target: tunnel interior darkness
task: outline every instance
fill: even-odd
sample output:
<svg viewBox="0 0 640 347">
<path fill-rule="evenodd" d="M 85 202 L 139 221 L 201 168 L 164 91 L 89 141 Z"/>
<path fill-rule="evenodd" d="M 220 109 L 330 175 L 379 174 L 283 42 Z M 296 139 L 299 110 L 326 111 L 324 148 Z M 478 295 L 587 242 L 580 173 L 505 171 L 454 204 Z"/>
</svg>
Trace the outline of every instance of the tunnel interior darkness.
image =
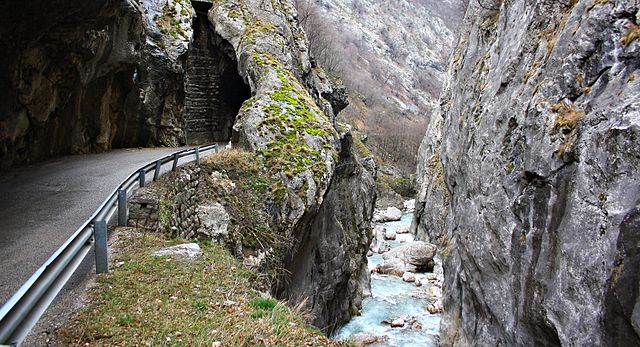
<svg viewBox="0 0 640 347">
<path fill-rule="evenodd" d="M 193 5 L 197 15 L 193 22 L 194 39 L 189 50 L 185 80 L 185 107 L 186 143 L 191 144 L 200 144 L 230 140 L 235 118 L 243 102 L 250 97 L 250 88 L 245 83 L 237 71 L 237 61 L 224 52 L 232 52 L 229 43 L 217 36 L 210 26 L 206 13 L 212 4 L 193 1 Z"/>
</svg>

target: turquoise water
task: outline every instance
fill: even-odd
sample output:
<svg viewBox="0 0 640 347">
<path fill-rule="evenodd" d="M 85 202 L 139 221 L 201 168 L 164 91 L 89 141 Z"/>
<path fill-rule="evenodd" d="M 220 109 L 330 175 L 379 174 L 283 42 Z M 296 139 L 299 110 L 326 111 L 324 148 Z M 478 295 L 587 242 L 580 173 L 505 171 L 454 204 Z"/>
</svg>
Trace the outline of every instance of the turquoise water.
<svg viewBox="0 0 640 347">
<path fill-rule="evenodd" d="M 374 346 L 436 346 L 440 320 L 440 314 L 431 315 L 426 309 L 427 301 L 419 298 L 424 296 L 425 289 L 429 287 L 428 283 L 422 287 L 417 287 L 412 284 L 403 282 L 401 278 L 373 273 L 371 280 L 371 287 L 372 297 L 366 298 L 363 302 L 363 308 L 360 316 L 355 317 L 335 334 L 334 339 L 340 340 L 347 339 L 355 334 L 364 333 L 375 336 L 388 336 L 389 340 L 384 343 L 370 345 Z M 403 328 L 392 328 L 386 324 L 382 324 L 382 320 L 391 320 L 400 317 L 413 317 L 422 325 L 422 329 L 414 330 L 407 327 Z M 407 213 L 400 221 L 384 223 L 385 228 L 398 228 L 410 226 L 412 215 Z M 369 258 L 369 268 L 371 269 L 382 262 L 382 255 L 375 254 Z M 391 247 L 396 247 L 400 245 L 400 241 L 390 241 Z"/>
</svg>

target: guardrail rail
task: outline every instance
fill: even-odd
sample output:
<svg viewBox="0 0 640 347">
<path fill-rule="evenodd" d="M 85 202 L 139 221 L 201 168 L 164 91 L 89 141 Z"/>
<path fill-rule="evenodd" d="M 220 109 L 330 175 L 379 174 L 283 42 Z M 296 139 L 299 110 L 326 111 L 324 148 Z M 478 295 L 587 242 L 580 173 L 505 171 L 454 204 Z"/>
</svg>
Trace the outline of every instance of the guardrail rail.
<svg viewBox="0 0 640 347">
<path fill-rule="evenodd" d="M 152 182 L 160 177 L 164 165 L 171 163 L 171 172 L 177 169 L 180 159 L 191 156 L 187 162 L 195 161 L 199 166 L 201 157 L 209 152 L 218 152 L 218 144 L 204 146 L 196 147 L 173 153 L 148 164 L 130 175 L 114 190 L 88 220 L 77 229 L 54 253 L 17 291 L 0 309 L 0 345 L 18 346 L 24 339 L 84 259 L 92 246 L 95 246 L 96 268 L 96 273 L 104 273 L 108 271 L 107 248 L 107 225 L 116 212 L 118 213 L 118 225 L 123 226 L 127 224 L 127 198 L 135 190 L 146 185 L 149 175 L 153 173 Z"/>
</svg>

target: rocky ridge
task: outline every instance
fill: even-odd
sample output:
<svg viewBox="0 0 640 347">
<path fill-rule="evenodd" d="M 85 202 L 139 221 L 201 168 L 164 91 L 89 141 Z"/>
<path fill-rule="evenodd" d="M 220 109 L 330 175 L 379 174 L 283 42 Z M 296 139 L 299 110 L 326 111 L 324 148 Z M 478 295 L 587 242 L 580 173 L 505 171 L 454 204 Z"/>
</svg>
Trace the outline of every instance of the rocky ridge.
<svg viewBox="0 0 640 347">
<path fill-rule="evenodd" d="M 441 328 L 442 345 L 615 345 L 640 343 L 638 284 L 638 229 L 640 194 L 639 169 L 640 97 L 639 78 L 640 46 L 639 34 L 640 15 L 638 1 L 497 1 L 471 2 L 466 12 L 465 25 L 450 66 L 450 76 L 440 101 L 441 113 L 432 118 L 420 151 L 418 174 L 421 185 L 414 225 L 419 237 L 438 244 L 445 258 L 444 313 Z"/>
<path fill-rule="evenodd" d="M 225 52 L 238 62 L 238 73 L 251 89 L 251 97 L 242 104 L 234 126 L 233 144 L 241 149 L 222 152 L 199 168 L 185 168 L 172 175 L 155 194 L 156 206 L 147 206 L 157 217 L 138 211 L 133 215 L 141 216 L 140 224 L 158 224 L 160 229 L 178 236 L 210 240 L 225 244 L 248 264 L 272 277 L 271 291 L 280 298 L 289 300 L 292 305 L 305 304 L 313 316 L 312 324 L 330 333 L 358 312 L 362 296 L 361 281 L 368 276 L 366 254 L 370 239 L 370 221 L 373 211 L 376 167 L 372 160 L 358 158 L 351 147 L 353 143 L 348 127 L 336 124 L 335 116 L 347 103 L 343 92 L 326 78 L 320 68 L 311 66 L 304 33 L 297 23 L 295 7 L 290 1 L 266 3 L 258 0 L 214 2 L 207 16 L 216 36 L 224 42 Z M 155 199 L 145 196 L 138 199 L 141 203 Z"/>
</svg>

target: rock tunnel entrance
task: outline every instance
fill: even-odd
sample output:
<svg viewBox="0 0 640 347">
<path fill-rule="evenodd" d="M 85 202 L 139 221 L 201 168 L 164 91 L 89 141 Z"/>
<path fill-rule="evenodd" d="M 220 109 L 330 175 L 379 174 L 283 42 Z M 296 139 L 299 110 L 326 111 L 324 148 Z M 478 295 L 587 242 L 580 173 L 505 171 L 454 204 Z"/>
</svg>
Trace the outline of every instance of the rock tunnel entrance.
<svg viewBox="0 0 640 347">
<path fill-rule="evenodd" d="M 187 61 L 185 84 L 185 109 L 186 140 L 187 144 L 202 144 L 230 140 L 232 127 L 236 116 L 243 102 L 250 97 L 250 88 L 245 83 L 237 71 L 237 62 L 224 51 L 232 51 L 229 44 L 216 35 L 209 25 L 207 13 L 212 4 L 202 1 L 192 1 L 193 5 L 197 15 L 194 21 L 194 37 Z"/>
</svg>

